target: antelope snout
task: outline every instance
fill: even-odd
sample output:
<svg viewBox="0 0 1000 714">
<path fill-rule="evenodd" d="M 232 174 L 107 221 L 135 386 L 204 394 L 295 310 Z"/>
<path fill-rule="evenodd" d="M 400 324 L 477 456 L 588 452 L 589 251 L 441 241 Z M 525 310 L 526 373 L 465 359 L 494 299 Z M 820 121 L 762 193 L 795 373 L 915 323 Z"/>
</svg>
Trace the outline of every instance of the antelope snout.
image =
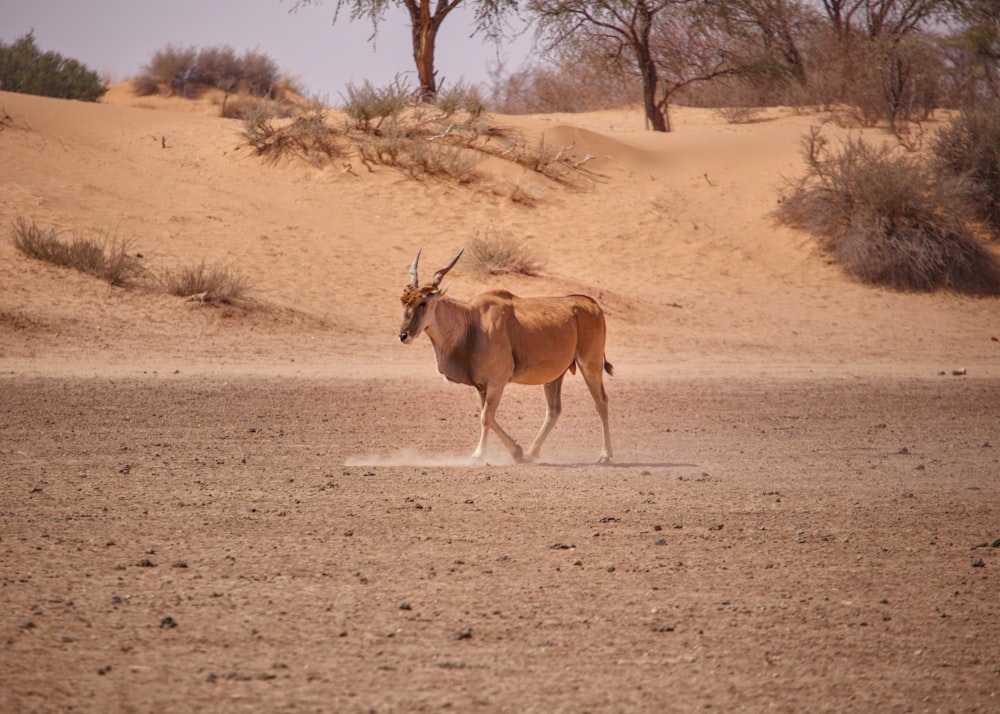
<svg viewBox="0 0 1000 714">
<path fill-rule="evenodd" d="M 408 333 L 406 332 L 401 332 L 399 335 L 399 340 L 404 344 L 408 342 L 410 337 Z"/>
</svg>

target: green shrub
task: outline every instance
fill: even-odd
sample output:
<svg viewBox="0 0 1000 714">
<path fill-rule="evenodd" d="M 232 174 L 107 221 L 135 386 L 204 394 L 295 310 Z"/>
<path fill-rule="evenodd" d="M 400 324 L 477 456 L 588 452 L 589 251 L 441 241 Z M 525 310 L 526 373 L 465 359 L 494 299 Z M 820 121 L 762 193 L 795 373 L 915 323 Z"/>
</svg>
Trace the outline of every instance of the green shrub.
<svg viewBox="0 0 1000 714">
<path fill-rule="evenodd" d="M 972 205 L 974 213 L 989 226 L 994 233 L 1000 235 L 1000 102 L 989 106 L 978 107 L 964 112 L 947 127 L 938 132 L 931 146 L 935 168 L 946 175 L 966 178 L 972 186 Z"/>
<path fill-rule="evenodd" d="M 872 146 L 859 139 L 850 139 L 838 153 L 827 148 L 825 140 L 814 130 L 804 143 L 808 172 L 779 207 L 778 216 L 784 222 L 811 231 L 846 271 L 865 283 L 884 285 L 901 290 L 931 291 L 939 287 L 977 294 L 1000 294 L 1000 261 L 989 245 L 975 236 L 967 226 L 967 185 L 961 181 L 938 179 L 915 157 Z"/>
<path fill-rule="evenodd" d="M 0 90 L 58 98 L 97 101 L 107 90 L 98 74 L 76 60 L 70 59 L 51 51 L 42 52 L 37 45 L 32 31 L 9 44 L 0 41 Z"/>
</svg>

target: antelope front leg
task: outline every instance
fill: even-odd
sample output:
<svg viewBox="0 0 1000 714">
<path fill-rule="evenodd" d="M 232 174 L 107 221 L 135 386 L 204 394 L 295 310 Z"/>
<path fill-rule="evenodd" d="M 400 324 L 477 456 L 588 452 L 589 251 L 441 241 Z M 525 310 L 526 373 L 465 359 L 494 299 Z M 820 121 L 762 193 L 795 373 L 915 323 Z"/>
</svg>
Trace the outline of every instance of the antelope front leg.
<svg viewBox="0 0 1000 714">
<path fill-rule="evenodd" d="M 473 459 L 479 461 L 485 461 L 487 436 L 490 429 L 494 431 L 508 449 L 516 463 L 524 462 L 523 452 L 521 448 L 499 425 L 496 421 L 495 416 L 504 388 L 500 387 L 489 387 L 484 391 L 480 390 L 480 397 L 482 406 L 481 417 L 481 433 L 479 445 L 473 455 Z"/>
<path fill-rule="evenodd" d="M 487 442 L 489 430 L 484 418 L 487 393 L 485 389 L 477 389 L 480 400 L 480 415 L 481 431 L 479 441 L 477 446 L 471 457 L 474 462 L 480 463 L 485 462 L 487 450 Z"/>
</svg>

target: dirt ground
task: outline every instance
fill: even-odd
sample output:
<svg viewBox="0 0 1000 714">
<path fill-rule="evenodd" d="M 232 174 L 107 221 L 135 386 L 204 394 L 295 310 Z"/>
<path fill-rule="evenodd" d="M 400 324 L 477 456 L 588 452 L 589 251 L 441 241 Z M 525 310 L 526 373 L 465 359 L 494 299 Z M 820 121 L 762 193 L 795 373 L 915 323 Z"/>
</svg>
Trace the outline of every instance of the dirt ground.
<svg viewBox="0 0 1000 714">
<path fill-rule="evenodd" d="M 565 413 L 538 465 L 465 464 L 477 436 L 473 391 L 415 375 L 394 380 L 153 374 L 134 376 L 0 378 L 0 605 L 0 687 L 3 712 L 581 712 L 768 711 L 988 712 L 1000 710 L 1000 550 L 993 541 L 1000 538 L 1000 383 L 968 377 L 728 380 L 631 376 L 624 365 L 609 385 L 617 463 L 609 467 L 587 465 L 599 449 L 599 423 L 578 376 L 566 384 Z M 499 413 L 519 441 L 529 440 L 543 412 L 541 389 L 513 387 Z"/>
</svg>

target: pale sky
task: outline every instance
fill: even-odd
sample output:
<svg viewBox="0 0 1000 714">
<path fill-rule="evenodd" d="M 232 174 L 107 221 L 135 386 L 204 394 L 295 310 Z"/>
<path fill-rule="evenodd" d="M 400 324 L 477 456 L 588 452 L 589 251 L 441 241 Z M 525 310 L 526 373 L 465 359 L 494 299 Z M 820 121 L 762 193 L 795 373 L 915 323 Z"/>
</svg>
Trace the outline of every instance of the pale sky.
<svg viewBox="0 0 1000 714">
<path fill-rule="evenodd" d="M 366 79 L 378 86 L 386 86 L 401 72 L 416 87 L 408 13 L 402 8 L 389 9 L 374 44 L 370 42 L 371 24 L 367 21 L 351 22 L 343 12 L 336 25 L 332 24 L 336 1 L 330 0 L 291 12 L 292 0 L 15 0 L 0 0 L 0 39 L 9 43 L 34 28 L 37 46 L 77 60 L 117 83 L 135 75 L 155 51 L 169 45 L 208 47 L 228 45 L 239 53 L 252 48 L 272 57 L 282 72 L 298 79 L 308 93 L 335 105 L 341 102 L 349 81 L 357 85 Z M 450 85 L 460 80 L 489 84 L 489 69 L 497 63 L 497 46 L 479 35 L 470 39 L 472 14 L 460 7 L 445 20 L 438 37 L 436 63 L 439 79 Z M 505 75 L 522 69 L 531 50 L 532 38 L 528 33 L 499 47 Z"/>
</svg>

